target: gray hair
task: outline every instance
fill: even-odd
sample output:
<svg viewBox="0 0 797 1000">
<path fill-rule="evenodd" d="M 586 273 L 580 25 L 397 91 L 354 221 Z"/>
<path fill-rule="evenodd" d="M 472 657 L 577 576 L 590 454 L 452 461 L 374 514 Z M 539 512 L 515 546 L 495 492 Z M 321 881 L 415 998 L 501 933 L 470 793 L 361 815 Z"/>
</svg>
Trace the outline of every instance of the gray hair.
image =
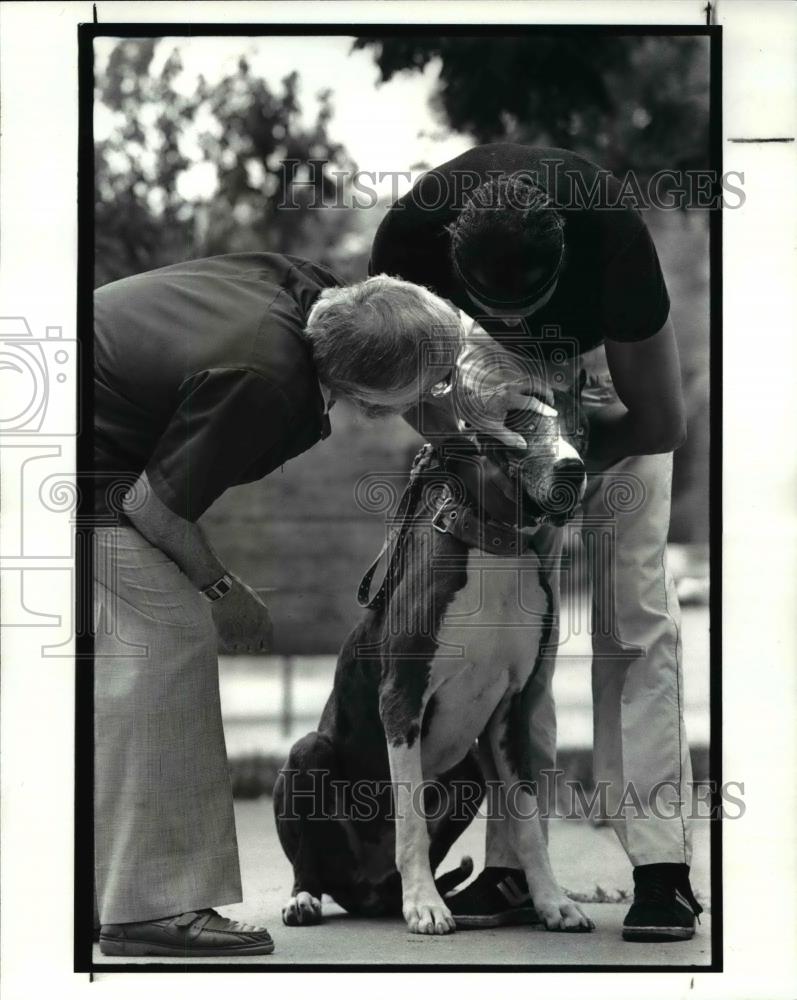
<svg viewBox="0 0 797 1000">
<path fill-rule="evenodd" d="M 369 394 L 398 392 L 416 385 L 421 392 L 427 390 L 440 376 L 425 368 L 422 346 L 425 342 L 447 340 L 452 344 L 452 359 L 459 339 L 460 325 L 458 314 L 442 300 L 423 287 L 384 275 L 379 275 L 345 288 L 324 289 L 309 312 L 305 333 L 312 345 L 314 362 L 321 382 L 342 395 L 356 398 L 363 389 Z"/>
</svg>

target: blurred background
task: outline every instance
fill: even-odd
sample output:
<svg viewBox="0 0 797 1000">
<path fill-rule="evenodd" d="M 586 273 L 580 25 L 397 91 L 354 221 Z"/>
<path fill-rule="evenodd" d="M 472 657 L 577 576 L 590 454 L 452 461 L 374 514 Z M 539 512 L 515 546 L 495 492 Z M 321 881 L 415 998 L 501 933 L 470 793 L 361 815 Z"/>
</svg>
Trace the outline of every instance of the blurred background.
<svg viewBox="0 0 797 1000">
<path fill-rule="evenodd" d="M 708 168 L 708 38 L 568 35 L 514 37 L 356 38 L 340 36 L 223 37 L 95 40 L 96 285 L 181 260 L 249 249 L 294 253 L 325 264 L 349 281 L 365 278 L 371 239 L 387 207 L 423 172 L 481 142 L 504 140 L 569 148 L 618 173 L 634 170 L 642 183 L 659 169 L 686 170 Z M 260 482 L 231 491 L 213 506 L 201 522 L 225 562 L 255 587 L 265 589 L 275 619 L 277 648 L 273 657 L 222 660 L 222 698 L 237 793 L 254 795 L 270 787 L 270 769 L 296 737 L 314 727 L 330 685 L 336 651 L 359 614 L 354 595 L 359 578 L 384 540 L 385 509 L 363 510 L 353 502 L 356 484 L 367 473 L 405 473 L 420 440 L 399 418 L 369 422 L 339 404 L 332 415 L 333 436 Z M 707 610 L 709 330 L 708 213 L 700 209 L 643 212 L 658 250 L 671 298 L 688 406 L 689 442 L 676 453 L 670 556 L 683 605 L 688 727 L 700 773 L 708 734 L 708 614 Z M 591 728 L 588 635 L 584 626 L 570 631 L 557 673 L 561 745 L 587 780 Z M 356 170 L 368 172 L 359 194 L 349 187 Z"/>
</svg>

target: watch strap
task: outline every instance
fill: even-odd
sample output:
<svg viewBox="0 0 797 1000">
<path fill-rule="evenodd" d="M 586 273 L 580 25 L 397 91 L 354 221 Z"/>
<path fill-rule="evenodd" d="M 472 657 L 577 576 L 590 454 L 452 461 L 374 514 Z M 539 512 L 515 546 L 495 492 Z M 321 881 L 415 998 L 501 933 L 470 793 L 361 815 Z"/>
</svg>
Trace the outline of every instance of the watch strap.
<svg viewBox="0 0 797 1000">
<path fill-rule="evenodd" d="M 227 594 L 232 587 L 232 578 L 229 574 L 225 574 L 213 583 L 204 588 L 200 591 L 205 598 L 212 602 L 219 600 Z"/>
</svg>

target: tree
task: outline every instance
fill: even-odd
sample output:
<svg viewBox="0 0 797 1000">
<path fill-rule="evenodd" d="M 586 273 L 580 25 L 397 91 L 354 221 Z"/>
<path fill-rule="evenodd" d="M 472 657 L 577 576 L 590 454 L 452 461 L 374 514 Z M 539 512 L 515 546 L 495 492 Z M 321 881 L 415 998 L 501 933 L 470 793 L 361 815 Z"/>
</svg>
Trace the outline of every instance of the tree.
<svg viewBox="0 0 797 1000">
<path fill-rule="evenodd" d="M 153 69 L 158 39 L 131 39 L 120 42 L 111 53 L 105 73 L 98 80 L 96 100 L 115 115 L 112 135 L 96 144 L 96 284 L 188 258 L 244 250 L 276 250 L 301 254 L 334 266 L 341 233 L 347 228 L 346 211 L 322 206 L 340 200 L 342 180 L 333 177 L 355 169 L 341 144 L 332 141 L 327 130 L 333 112 L 330 91 L 320 94 L 320 109 L 315 121 L 305 124 L 298 98 L 299 74 L 288 74 L 277 93 L 255 74 L 244 57 L 234 72 L 212 84 L 200 76 L 190 96 L 174 84 L 183 69 L 178 48 L 173 50 L 157 74 Z M 212 181 L 211 195 L 185 194 L 185 176 L 201 164 Z"/>
<path fill-rule="evenodd" d="M 553 31 L 543 35 L 492 37 L 462 36 L 358 38 L 356 48 L 371 48 L 384 83 L 401 71 L 421 71 L 434 59 L 441 61 L 433 105 L 442 121 L 452 129 L 473 136 L 477 142 L 512 141 L 564 147 L 586 155 L 613 171 L 635 170 L 645 176 L 660 168 L 691 169 L 707 166 L 708 60 L 707 39 L 694 37 L 563 34 Z"/>
</svg>

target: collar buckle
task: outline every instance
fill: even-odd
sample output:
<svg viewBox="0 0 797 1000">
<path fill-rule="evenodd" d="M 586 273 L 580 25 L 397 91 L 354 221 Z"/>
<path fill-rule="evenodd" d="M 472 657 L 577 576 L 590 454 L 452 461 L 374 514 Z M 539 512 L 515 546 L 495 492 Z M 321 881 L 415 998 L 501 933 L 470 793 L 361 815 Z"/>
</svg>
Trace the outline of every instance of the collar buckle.
<svg viewBox="0 0 797 1000">
<path fill-rule="evenodd" d="M 441 523 L 441 519 L 445 513 L 447 509 L 452 503 L 452 497 L 448 495 L 443 498 L 433 516 L 431 522 L 433 528 L 437 531 L 443 534 L 448 533 L 448 529 L 446 525 Z"/>
</svg>

